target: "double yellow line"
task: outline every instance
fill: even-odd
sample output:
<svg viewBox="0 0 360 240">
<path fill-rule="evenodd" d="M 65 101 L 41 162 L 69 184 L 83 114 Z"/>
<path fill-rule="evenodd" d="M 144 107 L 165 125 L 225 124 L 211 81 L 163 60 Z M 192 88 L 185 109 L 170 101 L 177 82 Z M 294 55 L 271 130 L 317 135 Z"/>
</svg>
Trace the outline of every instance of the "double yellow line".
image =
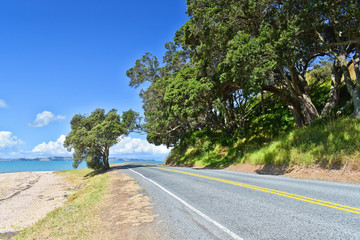
<svg viewBox="0 0 360 240">
<path fill-rule="evenodd" d="M 167 171 L 170 171 L 184 174 L 198 177 L 202 178 L 216 181 L 230 184 L 247 188 L 260 191 L 269 193 L 286 197 L 298 200 L 315 204 L 344 211 L 353 213 L 358 214 L 360 214 L 360 209 L 348 206 L 316 199 L 303 196 L 289 193 L 272 189 L 265 188 L 234 181 L 218 178 L 192 173 L 171 169 L 159 167 L 153 167 L 155 168 Z"/>
</svg>

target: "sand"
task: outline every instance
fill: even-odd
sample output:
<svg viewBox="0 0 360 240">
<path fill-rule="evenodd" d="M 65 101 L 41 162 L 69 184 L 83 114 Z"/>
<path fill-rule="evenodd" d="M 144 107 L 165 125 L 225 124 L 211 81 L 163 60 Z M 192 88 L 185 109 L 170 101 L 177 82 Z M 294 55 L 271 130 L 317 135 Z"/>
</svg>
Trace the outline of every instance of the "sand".
<svg viewBox="0 0 360 240">
<path fill-rule="evenodd" d="M 21 172 L 17 173 L 0 173 L 0 233 L 21 231 L 19 230 L 30 226 L 45 216 L 49 212 L 65 203 L 70 187 L 69 183 L 65 181 L 62 177 L 53 172 Z"/>
</svg>

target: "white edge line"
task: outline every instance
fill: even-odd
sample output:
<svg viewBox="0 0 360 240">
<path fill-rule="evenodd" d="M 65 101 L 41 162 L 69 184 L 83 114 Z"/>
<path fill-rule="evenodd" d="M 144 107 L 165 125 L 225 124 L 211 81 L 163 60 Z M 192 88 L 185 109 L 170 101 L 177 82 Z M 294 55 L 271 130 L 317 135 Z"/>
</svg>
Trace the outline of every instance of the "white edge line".
<svg viewBox="0 0 360 240">
<path fill-rule="evenodd" d="M 209 222 L 213 224 L 219 228 L 224 232 L 230 236 L 234 239 L 239 240 L 243 240 L 243 239 L 227 228 L 222 225 L 216 221 L 212 219 L 206 215 L 189 204 L 183 200 L 166 189 L 157 183 L 141 174 L 131 169 L 128 169 L 131 171 L 145 179 L 157 186 L 165 192 L 174 198 L 193 211 L 202 217 Z"/>
</svg>

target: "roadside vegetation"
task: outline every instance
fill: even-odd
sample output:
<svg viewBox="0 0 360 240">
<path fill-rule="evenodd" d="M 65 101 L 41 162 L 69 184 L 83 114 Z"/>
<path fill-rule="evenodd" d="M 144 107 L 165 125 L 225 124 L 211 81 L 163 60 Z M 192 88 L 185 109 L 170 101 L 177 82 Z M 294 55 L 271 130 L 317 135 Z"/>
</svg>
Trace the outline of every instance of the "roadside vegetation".
<svg viewBox="0 0 360 240">
<path fill-rule="evenodd" d="M 119 116 L 115 108 L 107 113 L 102 109 L 97 109 L 90 115 L 75 115 L 71 121 L 71 130 L 63 144 L 69 151 L 73 151 L 74 167 L 84 160 L 91 169 L 109 169 L 109 149 L 130 132 L 139 130 L 146 133 L 148 141 L 156 145 L 162 144 L 174 148 L 165 163 L 221 167 L 236 163 L 244 163 L 274 165 L 317 165 L 324 168 L 338 167 L 348 163 L 350 159 L 356 159 L 358 152 L 358 129 L 357 122 L 360 117 L 360 6 L 358 1 L 346 0 L 307 1 L 189 0 L 187 4 L 188 21 L 176 31 L 173 41 L 165 44 L 165 53 L 161 61 L 150 53 L 145 53 L 126 73 L 130 80 L 129 85 L 134 88 L 143 87 L 139 94 L 143 102 L 144 117 L 130 110 Z"/>
<path fill-rule="evenodd" d="M 251 1 L 193 0 L 187 2 L 187 12 L 189 19 L 175 34 L 174 41 L 165 44 L 165 53 L 161 61 L 150 53 L 145 53 L 127 72 L 132 87 L 145 86 L 139 93 L 143 101 L 145 119 L 142 128 L 147 134 L 147 140 L 157 145 L 163 144 L 174 147 L 165 163 L 222 167 L 235 163 L 247 162 L 252 164 L 285 165 L 293 164 L 307 166 L 315 164 L 324 168 L 338 167 L 357 159 L 359 146 L 357 121 L 360 117 L 360 2 L 331 0 L 321 1 Z"/>
<path fill-rule="evenodd" d="M 98 208 L 102 202 L 103 198 L 109 178 L 108 174 L 100 174 L 94 175 L 94 171 L 87 169 L 79 169 L 81 170 L 63 171 L 57 172 L 66 178 L 73 186 L 75 193 L 68 195 L 68 200 L 64 206 L 56 209 L 48 214 L 31 227 L 27 228 L 16 235 L 13 239 L 92 239 L 91 236 L 98 235 L 101 230 L 99 228 L 101 221 L 97 214 Z"/>
<path fill-rule="evenodd" d="M 171 165 L 178 165 L 212 167 L 224 167 L 234 164 L 249 163 L 255 165 L 289 166 L 294 165 L 298 165 L 306 167 L 314 166 L 331 169 L 338 169 L 346 164 L 351 170 L 360 170 L 360 121 L 350 118 L 342 118 L 332 121 L 318 122 L 311 126 L 292 130 L 277 137 L 273 140 L 266 143 L 259 143 L 259 141 L 248 141 L 245 139 L 234 139 L 223 141 L 223 137 L 220 133 L 211 135 L 207 132 L 197 132 L 193 134 L 175 148 L 173 150 L 166 162 Z"/>
</svg>

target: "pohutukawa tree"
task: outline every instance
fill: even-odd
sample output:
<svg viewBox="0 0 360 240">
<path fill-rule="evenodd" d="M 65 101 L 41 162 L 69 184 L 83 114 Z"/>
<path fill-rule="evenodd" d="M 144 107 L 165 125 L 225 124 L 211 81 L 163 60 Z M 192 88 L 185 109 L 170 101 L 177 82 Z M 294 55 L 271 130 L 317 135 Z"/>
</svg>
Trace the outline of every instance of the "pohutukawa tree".
<svg viewBox="0 0 360 240">
<path fill-rule="evenodd" d="M 186 132 L 207 129 L 224 132 L 231 136 L 238 129 L 246 129 L 258 104 L 260 97 L 262 106 L 264 101 L 263 96 L 276 96 L 292 113 L 295 124 L 299 127 L 312 124 L 317 118 L 328 116 L 339 108 L 340 97 L 340 89 L 344 82 L 350 95 L 354 108 L 353 117 L 360 117 L 360 2 L 351 0 L 301 0 L 297 1 L 273 0 L 187 0 L 187 12 L 189 19 L 175 34 L 174 41 L 166 44 L 166 51 L 161 65 L 157 58 L 148 53 L 136 62 L 134 67 L 128 70 L 127 75 L 130 79 L 130 86 L 137 87 L 146 82 L 150 83 L 140 94 L 144 103 L 145 129 L 149 143 L 176 145 Z M 321 57 L 325 57 L 332 62 L 324 79 L 331 79 L 331 85 L 328 89 L 328 95 L 320 102 L 317 95 L 321 84 L 313 84 L 310 72 L 314 75 L 314 65 Z M 353 78 L 350 71 L 354 71 Z"/>
<path fill-rule="evenodd" d="M 74 150 L 73 157 L 74 161 L 72 167 L 77 168 L 80 163 L 85 160 L 89 168 L 96 169 L 110 169 L 109 160 L 109 154 L 110 147 L 114 145 L 120 141 L 122 137 L 127 135 L 136 128 L 139 114 L 131 110 L 124 112 L 121 117 L 114 108 L 105 114 L 105 109 L 97 109 L 89 116 L 77 114 L 71 119 L 71 131 L 65 139 L 64 146 L 68 151 Z"/>
</svg>

